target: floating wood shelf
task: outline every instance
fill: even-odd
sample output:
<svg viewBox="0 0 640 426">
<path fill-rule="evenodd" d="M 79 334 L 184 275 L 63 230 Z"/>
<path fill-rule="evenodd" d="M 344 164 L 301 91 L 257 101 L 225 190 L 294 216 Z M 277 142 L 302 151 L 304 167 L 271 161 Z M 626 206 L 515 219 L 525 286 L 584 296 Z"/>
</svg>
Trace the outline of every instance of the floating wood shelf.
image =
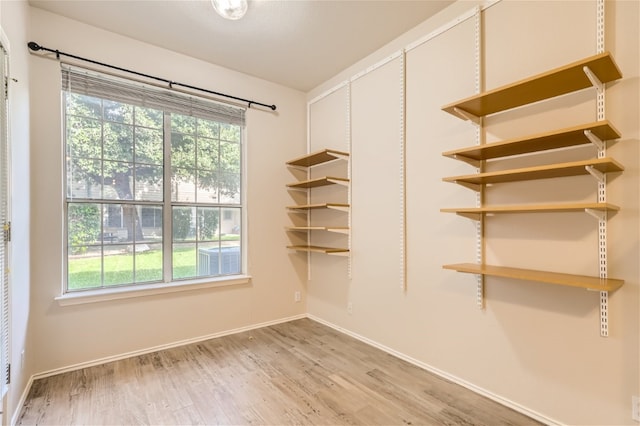
<svg viewBox="0 0 640 426">
<path fill-rule="evenodd" d="M 305 189 L 336 184 L 343 185 L 348 185 L 350 180 L 346 178 L 334 177 L 328 177 L 323 177 L 287 184 L 287 187 L 293 189 Z"/>
<path fill-rule="evenodd" d="M 442 107 L 443 110 L 457 116 L 461 116 L 456 110 L 479 117 L 488 115 L 579 90 L 592 86 L 592 83 L 584 69 L 586 66 L 600 82 L 605 83 L 619 79 L 623 76 L 608 51 L 564 66 L 482 93 Z"/>
<path fill-rule="evenodd" d="M 291 246 L 287 246 L 288 249 L 305 252 L 314 252 L 327 254 L 334 255 L 349 256 L 349 250 L 344 248 L 336 248 L 315 246 L 293 245 L 289 245 Z"/>
<path fill-rule="evenodd" d="M 476 219 L 482 214 L 519 213 L 556 212 L 576 212 L 592 210 L 601 211 L 618 211 L 620 207 L 607 203 L 570 203 L 568 204 L 551 204 L 529 205 L 488 206 L 473 208 L 444 208 L 439 211 L 443 212 L 454 213 Z"/>
<path fill-rule="evenodd" d="M 349 204 L 335 203 L 318 203 L 316 204 L 292 205 L 285 207 L 290 210 L 296 210 L 305 212 L 310 210 L 317 209 L 332 209 L 347 212 L 349 211 Z"/>
<path fill-rule="evenodd" d="M 316 226 L 291 226 L 286 228 L 286 230 L 291 231 L 309 231 L 318 230 L 338 233 L 347 234 L 349 233 L 349 227 L 338 227 Z"/>
<path fill-rule="evenodd" d="M 587 167 L 592 167 L 596 170 L 602 173 L 618 172 L 624 170 L 623 166 L 611 158 L 604 158 L 554 164 L 493 172 L 478 173 L 476 174 L 442 178 L 446 182 L 452 182 L 462 184 L 473 184 L 477 185 L 520 181 L 561 177 L 575 176 L 589 174 Z"/>
<path fill-rule="evenodd" d="M 606 120 L 601 121 L 528 136 L 524 138 L 511 139 L 498 142 L 480 145 L 444 152 L 442 155 L 467 162 L 472 161 L 488 160 L 497 158 L 536 152 L 592 143 L 585 132 L 590 132 L 602 141 L 621 138 L 619 132 Z"/>
<path fill-rule="evenodd" d="M 324 150 L 316 152 L 292 160 L 285 163 L 289 166 L 302 167 L 310 167 L 338 159 L 347 158 L 349 157 L 349 153 L 330 149 L 324 149 Z"/>
<path fill-rule="evenodd" d="M 597 277 L 550 272 L 516 268 L 468 263 L 443 265 L 443 268 L 453 270 L 460 272 L 510 278 L 568 286 L 600 291 L 613 291 L 619 288 L 624 284 L 624 280 L 614 279 L 604 279 Z"/>
</svg>

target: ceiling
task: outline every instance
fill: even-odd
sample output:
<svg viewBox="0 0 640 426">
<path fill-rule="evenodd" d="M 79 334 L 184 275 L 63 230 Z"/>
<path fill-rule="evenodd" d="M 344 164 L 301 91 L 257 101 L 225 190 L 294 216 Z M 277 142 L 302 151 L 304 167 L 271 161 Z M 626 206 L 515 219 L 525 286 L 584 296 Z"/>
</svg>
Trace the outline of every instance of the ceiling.
<svg viewBox="0 0 640 426">
<path fill-rule="evenodd" d="M 244 18 L 238 21 L 229 21 L 218 16 L 208 0 L 29 0 L 30 5 L 97 27 L 225 67 L 306 92 L 348 67 L 451 4 L 452 0 L 249 0 L 249 9 Z"/>
</svg>

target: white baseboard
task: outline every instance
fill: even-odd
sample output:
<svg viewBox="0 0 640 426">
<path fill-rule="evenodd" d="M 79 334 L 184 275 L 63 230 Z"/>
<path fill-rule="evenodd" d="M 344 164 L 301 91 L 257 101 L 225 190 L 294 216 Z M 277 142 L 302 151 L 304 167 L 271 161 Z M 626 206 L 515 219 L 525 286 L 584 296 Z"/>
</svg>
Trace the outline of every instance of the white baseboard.
<svg viewBox="0 0 640 426">
<path fill-rule="evenodd" d="M 156 346 L 111 356 L 71 365 L 35 374 L 31 376 L 22 394 L 10 423 L 12 425 L 16 424 L 21 413 L 26 399 L 34 381 L 40 379 L 63 373 L 79 370 L 85 368 L 155 352 L 200 342 L 216 338 L 248 331 L 305 318 L 307 318 L 307 314 L 302 314 L 293 316 L 265 322 L 215 333 Z"/>
<path fill-rule="evenodd" d="M 28 381 L 19 400 L 15 410 L 11 418 L 11 422 L 9 424 L 13 426 L 17 424 L 19 417 L 22 412 L 23 407 L 34 380 L 34 376 L 31 376 Z"/>
<path fill-rule="evenodd" d="M 379 349 L 445 379 L 468 389 L 527 416 L 542 423 L 552 426 L 559 426 L 564 424 L 532 410 L 517 403 L 473 384 L 460 378 L 404 354 L 370 339 L 310 314 L 307 314 L 307 318 L 329 327 L 341 333 L 345 334 L 371 346 Z"/>
</svg>

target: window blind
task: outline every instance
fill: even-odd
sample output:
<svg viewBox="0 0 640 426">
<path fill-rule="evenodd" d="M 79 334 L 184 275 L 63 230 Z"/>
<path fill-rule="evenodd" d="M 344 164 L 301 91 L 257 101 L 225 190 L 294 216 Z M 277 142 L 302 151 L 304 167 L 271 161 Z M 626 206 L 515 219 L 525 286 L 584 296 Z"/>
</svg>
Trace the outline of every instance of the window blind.
<svg viewBox="0 0 640 426">
<path fill-rule="evenodd" d="M 0 80 L 2 87 L 0 95 L 0 223 L 3 227 L 3 232 L 0 236 L 0 327 L 0 376 L 2 397 L 6 394 L 10 380 L 9 361 L 10 330 L 9 305 L 9 248 L 9 239 L 7 238 L 10 234 L 9 209 L 8 138 L 8 80 L 8 57 L 4 47 L 0 44 Z"/>
<path fill-rule="evenodd" d="M 62 64 L 62 89 L 71 92 L 149 108 L 158 109 L 170 112 L 214 120 L 231 124 L 245 126 L 245 109 L 199 97 L 187 95 L 154 86 L 122 79 L 69 65 Z"/>
</svg>

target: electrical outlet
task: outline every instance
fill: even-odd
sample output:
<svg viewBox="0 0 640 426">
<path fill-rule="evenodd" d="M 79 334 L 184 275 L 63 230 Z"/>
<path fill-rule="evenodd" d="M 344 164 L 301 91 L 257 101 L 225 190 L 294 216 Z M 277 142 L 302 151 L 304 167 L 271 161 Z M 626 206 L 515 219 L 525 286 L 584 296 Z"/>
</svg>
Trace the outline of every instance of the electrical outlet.
<svg viewBox="0 0 640 426">
<path fill-rule="evenodd" d="M 640 396 L 632 396 L 632 419 L 636 421 L 640 422 Z"/>
<path fill-rule="evenodd" d="M 301 296 L 300 291 L 296 291 L 294 294 L 294 301 L 296 302 L 300 302 L 301 300 Z"/>
<path fill-rule="evenodd" d="M 347 305 L 347 311 L 350 316 L 353 312 L 353 305 L 351 301 L 349 301 Z"/>
<path fill-rule="evenodd" d="M 24 348 L 21 352 L 21 369 L 23 369 L 25 364 L 25 350 Z"/>
</svg>

